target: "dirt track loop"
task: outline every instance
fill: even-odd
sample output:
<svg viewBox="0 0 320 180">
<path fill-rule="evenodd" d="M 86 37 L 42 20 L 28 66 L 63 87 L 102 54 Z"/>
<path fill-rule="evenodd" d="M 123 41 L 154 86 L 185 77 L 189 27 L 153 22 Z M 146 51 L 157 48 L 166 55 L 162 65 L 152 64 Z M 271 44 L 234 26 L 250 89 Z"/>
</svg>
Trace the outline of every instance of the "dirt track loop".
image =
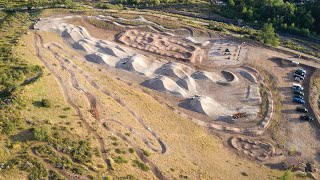
<svg viewBox="0 0 320 180">
<path fill-rule="evenodd" d="M 78 71 L 93 87 L 101 92 L 106 95 L 111 97 L 112 98 L 128 111 L 137 121 L 143 127 L 156 139 L 161 147 L 161 153 L 164 154 L 167 152 L 167 148 L 165 144 L 161 138 L 147 125 L 145 123 L 143 119 L 123 102 L 123 101 L 111 92 L 106 89 L 102 87 L 94 81 L 92 77 L 87 74 L 81 69 L 79 68 L 68 59 L 64 57 L 60 54 L 54 50 L 53 46 L 57 47 L 62 50 L 62 49 L 59 45 L 55 44 L 51 44 L 48 48 L 51 53 L 55 56 L 57 60 L 62 61 L 70 66 L 74 69 Z"/>
<path fill-rule="evenodd" d="M 152 150 L 164 154 L 167 152 L 167 148 L 163 141 L 158 136 L 151 128 L 144 123 L 143 119 L 132 110 L 120 99 L 110 92 L 103 88 L 94 81 L 92 77 L 91 77 L 82 70 L 80 69 L 68 59 L 53 49 L 58 47 L 61 51 L 62 49 L 58 44 L 51 44 L 47 48 L 54 56 L 59 62 L 62 68 L 68 71 L 71 77 L 71 81 L 73 88 L 77 89 L 78 91 L 82 91 L 86 96 L 90 103 L 91 110 L 95 109 L 96 119 L 100 120 L 99 114 L 97 110 L 99 104 L 94 95 L 89 92 L 80 85 L 77 79 L 75 73 L 71 70 L 73 69 L 83 76 L 90 84 L 92 86 L 107 96 L 111 97 L 123 107 L 132 114 L 133 117 L 157 140 L 161 148 L 162 149 L 158 149 L 152 146 L 148 139 L 137 133 L 134 133 Z M 120 138 L 133 147 L 137 155 L 143 162 L 148 163 L 152 171 L 158 179 L 167 179 L 164 175 L 156 165 L 144 155 L 141 149 L 135 143 L 128 139 L 123 135 L 119 133 L 113 131 L 109 129 L 106 129 L 114 133 Z M 83 119 L 82 114 L 79 108 L 71 101 L 69 103 L 78 113 Z M 123 124 L 119 124 L 127 129 L 128 129 L 132 132 L 137 132 L 134 129 L 128 126 L 123 126 Z M 88 123 L 88 130 L 95 132 L 92 127 Z M 105 121 L 100 121 L 100 128 Z M 96 134 L 98 138 L 102 141 L 100 135 Z M 36 33 L 36 35 L 40 40 L 41 36 Z M 62 78 L 56 74 L 58 80 Z M 41 47 L 45 48 L 42 41 Z M 59 84 L 63 84 L 62 80 Z M 108 158 L 108 163 L 111 163 Z M 67 95 L 67 91 L 65 88 L 66 93 Z"/>
<path fill-rule="evenodd" d="M 35 33 L 34 34 L 35 43 L 34 46 L 36 50 L 36 54 L 46 68 L 54 75 L 58 82 L 62 90 L 64 97 L 66 101 L 76 112 L 82 122 L 83 122 L 86 129 L 93 134 L 99 143 L 100 149 L 102 153 L 101 153 L 104 160 L 107 165 L 108 170 L 112 170 L 113 169 L 111 165 L 110 160 L 107 155 L 106 153 L 106 149 L 105 145 L 103 141 L 103 137 L 100 136 L 90 125 L 84 118 L 84 117 L 80 109 L 71 99 L 64 80 L 57 73 L 51 65 L 47 62 L 45 60 L 40 50 L 40 48 L 44 48 L 42 38 L 39 34 Z"/>
<path fill-rule="evenodd" d="M 57 168 L 55 167 L 51 164 L 45 160 L 40 156 L 39 155 L 33 148 L 39 145 L 43 145 L 47 144 L 43 142 L 39 142 L 37 143 L 32 144 L 30 148 L 28 149 L 28 153 L 35 158 L 40 159 L 43 161 L 47 169 L 51 170 L 58 171 L 60 175 L 61 175 L 67 179 L 72 180 L 86 180 L 88 179 L 84 177 L 77 174 L 71 173 L 63 169 Z M 62 153 L 58 151 L 53 148 L 52 149 L 53 151 L 59 154 L 63 154 Z M 76 163 L 77 165 L 82 166 L 82 165 Z"/>
</svg>

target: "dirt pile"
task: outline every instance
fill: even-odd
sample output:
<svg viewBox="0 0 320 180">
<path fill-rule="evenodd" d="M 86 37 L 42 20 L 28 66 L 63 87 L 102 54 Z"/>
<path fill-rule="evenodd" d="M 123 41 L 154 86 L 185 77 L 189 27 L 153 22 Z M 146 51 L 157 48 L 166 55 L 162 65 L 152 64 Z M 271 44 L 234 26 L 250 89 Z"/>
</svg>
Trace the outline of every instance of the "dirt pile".
<svg viewBox="0 0 320 180">
<path fill-rule="evenodd" d="M 137 48 L 143 50 L 165 56 L 178 59 L 180 60 L 194 62 L 199 61 L 199 62 L 203 59 L 196 59 L 202 57 L 198 55 L 201 53 L 200 49 L 196 46 L 192 44 L 187 44 L 187 43 L 168 36 L 164 36 L 159 34 L 146 32 L 142 32 L 138 30 L 128 30 L 120 36 L 118 40 L 123 43 L 131 47 Z"/>
</svg>

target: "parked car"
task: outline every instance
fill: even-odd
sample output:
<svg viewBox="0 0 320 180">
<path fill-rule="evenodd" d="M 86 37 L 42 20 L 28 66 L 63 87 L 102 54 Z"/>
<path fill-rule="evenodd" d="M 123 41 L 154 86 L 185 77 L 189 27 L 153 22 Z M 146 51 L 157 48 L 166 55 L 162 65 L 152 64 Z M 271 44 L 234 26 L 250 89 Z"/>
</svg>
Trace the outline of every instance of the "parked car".
<svg viewBox="0 0 320 180">
<path fill-rule="evenodd" d="M 297 69 L 297 71 L 301 71 L 305 73 L 306 75 L 306 70 L 301 67 Z"/>
<path fill-rule="evenodd" d="M 305 77 L 299 74 L 295 73 L 294 73 L 293 77 L 295 78 L 298 77 L 302 79 L 303 81 Z"/>
<path fill-rule="evenodd" d="M 306 73 L 302 72 L 304 71 L 299 70 L 295 71 L 294 75 L 295 74 L 297 74 L 305 77 Z"/>
<path fill-rule="evenodd" d="M 305 109 L 307 108 L 300 106 L 302 107 L 297 107 L 296 110 L 297 112 L 308 113 L 308 109 Z"/>
<path fill-rule="evenodd" d="M 303 91 L 304 88 L 302 87 L 297 86 L 293 86 L 292 89 L 295 90 Z"/>
<path fill-rule="evenodd" d="M 305 96 L 304 95 L 304 93 L 302 91 L 298 90 L 294 90 L 293 93 L 295 95 Z"/>
<path fill-rule="evenodd" d="M 311 117 L 307 115 L 304 115 L 300 116 L 299 120 L 300 118 L 300 120 L 309 121 L 314 121 L 314 118 Z"/>
<path fill-rule="evenodd" d="M 305 104 L 305 101 L 303 99 L 297 98 L 293 98 L 293 102 L 296 103 L 301 104 Z"/>
<path fill-rule="evenodd" d="M 296 77 L 294 78 L 296 82 L 302 82 L 303 80 L 303 79 L 299 77 Z"/>
<path fill-rule="evenodd" d="M 304 100 L 304 97 L 300 95 L 294 95 L 293 98 L 298 98 Z"/>
<path fill-rule="evenodd" d="M 297 83 L 293 83 L 292 86 L 302 87 L 302 85 Z"/>
</svg>

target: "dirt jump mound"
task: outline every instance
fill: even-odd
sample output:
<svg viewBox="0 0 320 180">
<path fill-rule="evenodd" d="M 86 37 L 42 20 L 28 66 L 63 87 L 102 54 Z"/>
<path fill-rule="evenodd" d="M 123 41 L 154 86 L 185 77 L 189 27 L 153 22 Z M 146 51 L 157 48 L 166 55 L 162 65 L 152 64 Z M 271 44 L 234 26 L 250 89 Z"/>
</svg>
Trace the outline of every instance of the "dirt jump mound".
<svg viewBox="0 0 320 180">
<path fill-rule="evenodd" d="M 266 160 L 275 153 L 275 149 L 272 144 L 268 143 L 269 142 L 264 142 L 252 140 L 246 138 L 240 137 L 232 137 L 230 140 L 230 142 L 231 146 L 245 155 L 256 159 L 261 161 L 265 161 Z"/>
<path fill-rule="evenodd" d="M 132 72 L 136 72 L 142 75 L 148 76 L 152 76 L 153 75 L 155 70 L 159 68 L 162 64 L 156 61 L 149 61 L 142 56 L 136 54 L 132 56 L 127 58 L 122 59 L 116 63 L 115 67 L 117 68 L 126 70 Z"/>
<path fill-rule="evenodd" d="M 206 96 L 197 96 L 197 95 L 184 101 L 178 106 L 180 106 L 187 109 L 201 113 L 213 118 L 214 119 L 218 119 L 220 115 L 221 116 L 231 116 L 233 112 L 227 108 L 223 107 L 222 105 L 211 98 Z"/>
<path fill-rule="evenodd" d="M 164 92 L 168 92 L 173 95 L 176 96 L 180 96 L 184 97 L 187 96 L 187 92 L 179 86 L 176 82 L 169 78 L 168 77 L 159 75 L 151 79 L 147 80 L 140 84 L 142 85 L 149 88 L 159 91 Z"/>
<path fill-rule="evenodd" d="M 176 39 L 172 37 L 160 35 L 160 34 L 146 32 L 142 32 L 138 30 L 128 30 L 122 34 L 118 39 L 121 42 L 131 47 L 137 48 L 143 50 L 165 56 L 178 59 L 185 61 L 196 62 L 199 57 L 200 49 L 194 45 Z"/>
<path fill-rule="evenodd" d="M 226 80 L 217 82 L 219 84 L 228 86 L 233 84 L 237 84 L 235 83 L 239 82 L 239 80 L 237 76 L 232 72 L 230 71 L 225 70 L 221 72 L 223 75 L 225 79 Z"/>
</svg>

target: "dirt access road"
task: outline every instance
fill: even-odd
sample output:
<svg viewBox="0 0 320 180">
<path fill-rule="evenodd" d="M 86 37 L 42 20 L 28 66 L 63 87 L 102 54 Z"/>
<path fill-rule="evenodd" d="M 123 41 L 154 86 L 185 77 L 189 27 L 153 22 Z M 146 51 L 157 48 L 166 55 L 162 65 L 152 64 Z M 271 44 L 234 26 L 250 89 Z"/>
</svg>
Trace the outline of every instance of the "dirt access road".
<svg viewBox="0 0 320 180">
<path fill-rule="evenodd" d="M 300 114 L 295 111 L 295 110 L 298 105 L 292 102 L 292 96 L 293 96 L 291 88 L 293 82 L 294 84 L 293 74 L 297 67 L 289 65 L 291 63 L 284 63 L 274 58 L 290 59 L 290 56 L 280 53 L 276 53 L 267 49 L 253 47 L 248 50 L 248 61 L 259 66 L 263 64 L 263 68 L 271 74 L 275 80 L 278 88 L 282 106 L 281 117 L 277 138 L 278 143 L 285 147 L 285 154 L 293 150 L 297 152 L 301 152 L 301 156 L 296 157 L 303 161 L 315 161 L 319 164 L 320 163 L 319 152 L 320 147 L 319 136 L 320 138 L 319 124 L 315 122 L 311 122 L 311 123 L 299 120 Z M 308 98 L 309 94 L 309 85 L 310 77 L 314 70 L 313 66 L 319 67 L 319 64 L 312 64 L 307 61 L 301 61 L 301 64 L 305 63 L 309 65 L 313 65 L 312 67 L 306 66 L 301 66 L 307 70 L 307 76 L 305 80 L 302 84 L 304 87 L 305 97 Z M 306 99 L 306 106 L 311 112 L 311 116 L 313 114 L 308 101 Z"/>
</svg>

